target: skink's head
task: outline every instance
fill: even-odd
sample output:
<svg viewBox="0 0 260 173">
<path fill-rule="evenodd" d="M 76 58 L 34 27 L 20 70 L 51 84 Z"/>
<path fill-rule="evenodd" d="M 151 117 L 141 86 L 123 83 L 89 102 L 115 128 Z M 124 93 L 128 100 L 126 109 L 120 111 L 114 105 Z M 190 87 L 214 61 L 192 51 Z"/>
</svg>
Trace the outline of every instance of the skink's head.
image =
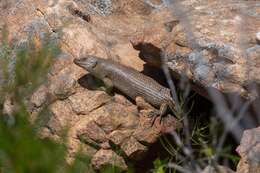
<svg viewBox="0 0 260 173">
<path fill-rule="evenodd" d="M 94 56 L 85 56 L 87 57 L 83 57 L 78 59 L 74 59 L 74 63 L 79 66 L 90 72 L 91 72 L 93 68 L 97 65 L 98 61 L 98 58 Z"/>
</svg>

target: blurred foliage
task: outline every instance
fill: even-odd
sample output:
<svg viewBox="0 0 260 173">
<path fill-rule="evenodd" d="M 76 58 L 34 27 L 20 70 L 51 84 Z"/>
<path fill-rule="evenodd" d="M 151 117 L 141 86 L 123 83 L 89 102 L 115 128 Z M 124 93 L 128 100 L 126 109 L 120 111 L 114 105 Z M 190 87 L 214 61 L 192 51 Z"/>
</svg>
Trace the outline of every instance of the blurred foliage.
<svg viewBox="0 0 260 173">
<path fill-rule="evenodd" d="M 25 43 L 21 46 L 18 46 L 8 40 L 8 31 L 4 28 L 1 36 L 0 51 L 0 173 L 47 173 L 59 173 L 80 172 L 88 173 L 95 172 L 91 166 L 91 158 L 79 152 L 72 164 L 68 164 L 66 160 L 66 136 L 59 144 L 49 139 L 42 139 L 37 135 L 38 123 L 31 124 L 29 120 L 30 114 L 27 109 L 27 103 L 30 96 L 46 79 L 49 68 L 55 58 L 60 52 L 58 44 L 49 37 L 42 41 L 32 40 Z M 122 172 L 113 166 L 107 166 L 100 172 L 113 173 Z M 4 107 L 5 103 L 9 98 L 11 105 L 13 108 L 11 114 L 4 111 Z M 49 116 L 48 114 L 48 110 L 41 110 L 39 117 Z"/>
<path fill-rule="evenodd" d="M 174 138 L 167 136 L 163 136 L 159 139 L 161 144 L 167 153 L 169 154 L 167 158 L 170 160 L 168 163 L 174 163 L 184 168 L 189 168 L 190 170 L 191 164 L 198 167 L 203 168 L 208 165 L 215 164 L 220 164 L 221 160 L 230 162 L 236 166 L 240 158 L 238 156 L 232 153 L 232 147 L 228 144 L 224 145 L 218 153 L 216 147 L 213 143 L 214 140 L 218 140 L 219 138 L 215 139 L 208 134 L 207 127 L 202 127 L 199 129 L 194 129 L 193 133 L 197 134 L 192 134 L 189 139 L 191 142 L 191 148 L 188 148 L 192 155 L 186 155 L 183 150 L 187 150 L 187 145 L 185 142 L 182 147 L 175 143 Z M 164 172 L 176 172 L 177 170 L 173 168 L 169 168 L 167 164 L 162 165 L 158 168 L 158 163 L 153 165 L 156 168 L 154 172 L 158 172 L 159 169 L 164 170 Z M 187 137 L 181 136 L 180 140 L 185 141 Z M 215 160 L 216 156 L 221 159 Z M 199 131 L 203 130 L 203 132 Z M 207 133 L 207 135 L 204 134 Z"/>
<path fill-rule="evenodd" d="M 190 114 L 194 105 L 194 101 L 192 99 L 194 95 L 184 99 L 180 94 L 180 103 L 182 110 L 182 120 L 186 119 L 188 121 L 188 125 L 185 129 L 175 132 L 178 137 L 178 139 L 172 135 L 164 135 L 159 138 L 160 143 L 168 154 L 168 163 L 174 163 L 182 168 L 187 168 L 191 172 L 197 172 L 193 170 L 192 171 L 192 167 L 199 167 L 203 169 L 208 165 L 214 164 L 212 165 L 220 164 L 229 163 L 229 165 L 237 165 L 239 158 L 236 154 L 233 153 L 234 149 L 229 141 L 224 140 L 224 145 L 219 147 L 219 143 L 221 139 L 226 132 L 222 122 L 218 118 L 213 116 L 207 119 L 205 116 L 195 116 Z M 154 172 L 179 172 L 175 168 L 171 167 L 158 158 L 154 163 Z M 181 144 L 177 143 L 178 140 Z M 188 105 L 187 102 L 191 102 Z"/>
<path fill-rule="evenodd" d="M 31 41 L 20 47 L 16 47 L 7 41 L 8 33 L 6 29 L 2 34 L 0 60 L 0 103 L 1 107 L 0 116 L 0 173 L 25 172 L 86 172 L 85 170 L 90 169 L 90 159 L 86 157 L 80 159 L 76 158 L 76 160 L 72 165 L 68 165 L 65 159 L 66 149 L 65 145 L 61 143 L 59 144 L 47 139 L 41 139 L 37 136 L 36 125 L 31 125 L 28 119 L 29 115 L 28 111 L 26 108 L 26 103 L 28 98 L 37 87 L 45 81 L 50 65 L 59 53 L 58 45 L 52 42 L 47 39 L 36 46 L 35 42 Z M 4 104 L 7 99 L 10 99 L 14 109 L 11 114 L 7 115 L 4 111 Z"/>
<path fill-rule="evenodd" d="M 167 163 L 170 161 L 166 160 L 156 159 L 153 163 L 154 167 L 153 171 L 152 169 L 153 173 L 165 173 L 167 169 Z"/>
<path fill-rule="evenodd" d="M 1 72 L 3 75 L 4 82 L 1 86 L 1 95 L 11 94 L 16 101 L 20 101 L 24 100 L 24 97 L 28 97 L 46 78 L 49 67 L 53 60 L 59 53 L 59 49 L 55 42 L 49 41 L 49 38 L 44 41 L 40 42 L 42 43 L 35 44 L 39 41 L 31 40 L 18 47 L 13 46 L 15 45 L 10 46 L 11 42 L 9 44 L 6 37 L 4 33 L 2 44 L 2 49 L 0 57 L 0 62 Z"/>
</svg>

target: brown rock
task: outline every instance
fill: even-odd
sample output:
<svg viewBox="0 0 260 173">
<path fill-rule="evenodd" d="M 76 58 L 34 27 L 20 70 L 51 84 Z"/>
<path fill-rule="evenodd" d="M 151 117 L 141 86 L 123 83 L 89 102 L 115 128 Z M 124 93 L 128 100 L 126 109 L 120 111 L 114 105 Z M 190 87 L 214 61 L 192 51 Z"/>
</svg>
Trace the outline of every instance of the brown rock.
<svg viewBox="0 0 260 173">
<path fill-rule="evenodd" d="M 110 149 L 114 147 L 114 145 L 120 148 L 126 155 L 128 157 L 134 160 L 142 158 L 147 150 L 147 146 L 145 146 L 135 139 L 135 135 L 140 139 L 145 136 L 142 140 L 145 144 L 149 144 L 155 141 L 155 140 L 160 134 L 160 129 L 155 128 L 157 133 L 153 133 L 153 135 L 147 135 L 147 133 L 151 133 L 151 129 L 145 127 L 141 128 L 140 127 L 139 117 L 137 115 L 138 112 L 136 107 L 123 96 L 115 95 L 110 101 L 93 109 L 85 115 L 78 115 L 78 120 L 74 122 L 69 131 L 69 143 L 68 141 L 69 155 L 70 159 L 72 159 L 74 155 L 79 148 L 82 144 L 87 145 L 98 151 L 106 149 L 106 150 Z M 84 94 L 81 89 L 78 96 L 71 96 L 66 100 L 61 102 L 65 102 L 69 100 L 69 105 L 71 105 L 71 102 L 77 102 L 75 98 L 86 97 L 92 96 L 95 98 L 101 93 L 105 94 L 104 92 L 98 91 L 88 91 Z M 147 124 L 151 128 L 151 117 L 146 116 Z M 85 104 L 89 102 L 88 99 L 82 99 L 80 104 Z M 75 97 L 74 99 L 70 100 L 71 97 Z M 97 100 L 93 99 L 93 103 Z M 86 94 L 90 92 L 93 94 Z M 145 142 L 146 139 L 149 142 Z M 118 157 L 122 157 L 120 154 Z"/>
<path fill-rule="evenodd" d="M 140 160 L 144 155 L 147 150 L 147 147 L 138 142 L 134 137 L 130 137 L 129 139 L 124 141 L 121 146 L 121 147 L 126 154 L 130 159 L 136 160 Z"/>
<path fill-rule="evenodd" d="M 174 17 L 181 22 L 170 32 L 165 32 L 162 26 L 158 23 L 149 27 L 149 31 L 145 30 L 137 35 L 138 39 L 134 39 L 133 44 L 135 48 L 140 51 L 141 58 L 150 64 L 160 66 L 160 52 L 166 52 L 168 56 L 167 65 L 175 76 L 186 76 L 192 80 L 197 86 L 212 87 L 224 92 L 236 92 L 247 98 L 255 98 L 250 89 L 245 89 L 244 85 L 250 81 L 256 82 L 255 75 L 249 75 L 250 72 L 256 74 L 258 70 L 249 64 L 253 62 L 259 68 L 257 61 L 243 58 L 252 50 L 250 49 L 256 46 L 255 36 L 259 29 L 260 24 L 258 20 L 257 2 L 249 1 L 243 1 L 242 4 L 235 7 L 231 5 L 231 1 L 226 1 L 224 6 L 221 1 L 199 1 L 199 3 L 192 1 L 169 2 L 168 8 L 172 11 Z M 224 66 L 225 70 L 216 70 L 215 65 L 221 62 Z M 184 11 L 190 9 L 196 9 L 187 15 L 183 16 Z M 205 96 L 205 91 L 193 87 L 193 89 Z M 250 12 L 244 8 L 251 5 L 255 7 Z M 241 26 L 246 26 L 244 31 L 238 30 Z M 225 16 L 222 20 L 213 16 Z M 222 88 L 218 87 L 218 83 L 222 83 Z M 246 15 L 240 13 L 237 11 L 244 11 Z M 229 87 L 231 82 L 235 87 Z M 137 46 L 140 45 L 149 45 L 153 46 Z M 219 6 L 222 10 L 217 10 Z M 156 47 L 158 51 L 154 51 Z"/>
<path fill-rule="evenodd" d="M 130 107 L 134 105 L 127 99 L 123 96 L 116 93 L 115 93 L 114 97 L 114 101 L 120 104 L 128 106 L 129 109 Z M 133 111 L 137 113 L 138 113 L 137 109 L 135 108 L 137 107 L 133 107 Z"/>
<path fill-rule="evenodd" d="M 92 164 L 95 169 L 98 169 L 102 167 L 103 166 L 110 164 L 117 166 L 123 169 L 127 169 L 127 166 L 124 160 L 120 157 L 113 151 L 111 150 L 107 150 L 101 149 L 93 156 L 92 160 Z"/>
<path fill-rule="evenodd" d="M 35 91 L 31 97 L 30 102 L 31 103 L 33 107 L 38 108 L 42 106 L 43 106 L 43 104 L 47 101 L 48 87 L 47 89 L 46 85 L 43 85 L 41 86 Z"/>
<path fill-rule="evenodd" d="M 227 82 L 237 85 L 240 89 L 236 88 L 236 92 L 242 93 L 245 98 L 251 97 L 250 89 L 243 91 L 244 87 L 248 82 L 255 81 L 255 75 L 248 75 L 249 71 L 257 75 L 259 64 L 256 60 L 254 68 L 249 64 L 247 58 L 244 58 L 247 50 L 258 44 L 259 22 L 258 8 L 259 2 L 255 1 L 240 1 L 235 6 L 232 0 L 223 1 L 205 1 L 201 0 L 195 1 L 188 0 L 173 3 L 159 0 L 145 1 L 132 0 L 128 1 L 110 1 L 101 5 L 95 1 L 86 2 L 66 0 L 52 3 L 46 3 L 39 1 L 25 0 L 20 3 L 18 7 L 13 0 L 7 3 L 0 3 L 3 9 L 0 13 L 2 20 L 6 22 L 10 31 L 10 39 L 25 40 L 32 35 L 41 39 L 43 35 L 49 32 L 61 42 L 61 46 L 64 52 L 74 58 L 83 53 L 92 54 L 106 58 L 116 59 L 123 64 L 133 67 L 139 70 L 143 70 L 143 63 L 138 56 L 138 51 L 134 50 L 129 41 L 130 38 L 140 37 L 139 44 L 149 44 L 156 48 L 159 52 L 165 50 L 170 56 L 169 61 L 167 64 L 174 74 L 185 75 L 191 79 L 199 87 L 213 87 L 221 91 L 232 88 L 224 86 L 218 89 L 218 83 L 222 81 L 225 86 Z M 67 89 L 72 85 L 73 81 L 65 78 L 65 90 L 59 90 L 55 92 L 59 97 L 63 98 L 71 93 Z M 140 49 L 143 59 L 150 58 L 157 59 L 158 51 L 153 50 L 149 55 L 149 49 L 144 47 Z M 221 62 L 228 71 L 215 70 L 215 62 Z M 62 28 L 62 36 L 58 37 L 57 31 Z M 199 61 L 193 62 L 189 61 L 193 56 Z M 202 51 L 208 51 L 209 55 L 205 56 Z M 204 57 L 209 58 L 208 62 L 203 61 Z M 212 73 L 207 78 L 207 72 Z M 182 14 L 186 14 L 186 10 L 190 12 L 186 15 Z M 72 72 L 77 69 L 69 70 Z M 235 64 L 236 68 L 232 68 Z M 226 75 L 230 77 L 222 77 Z"/>
<path fill-rule="evenodd" d="M 241 157 L 241 159 L 239 162 L 237 169 L 237 173 L 260 173 L 260 127 L 252 129 L 248 130 L 245 130 L 242 137 L 240 146 L 238 147 L 236 151 L 238 152 Z"/>
<path fill-rule="evenodd" d="M 222 1 L 186 0 L 171 4 L 167 8 L 165 1 L 160 0 L 142 1 L 138 0 L 120 1 L 110 1 L 106 4 L 101 4 L 96 1 L 78 1 L 66 0 L 47 3 L 37 0 L 24 0 L 18 2 L 13 0 L 0 2 L 0 29 L 6 22 L 10 34 L 8 40 L 12 40 L 17 47 L 21 46 L 31 38 L 37 42 L 45 40 L 45 35 L 50 35 L 51 39 L 60 43 L 62 52 L 53 64 L 45 85 L 40 87 L 32 96 L 30 101 L 34 108 L 41 109 L 46 103 L 51 105 L 50 107 L 52 114 L 46 128 L 43 131 L 44 136 L 51 136 L 56 139 L 65 128 L 69 131 L 68 138 L 69 157 L 72 158 L 76 152 L 81 147 L 92 154 L 98 152 L 108 154 L 108 158 L 115 153 L 105 149 L 110 147 L 106 139 L 106 134 L 116 144 L 122 146 L 129 157 L 141 157 L 147 148 L 143 146 L 153 143 L 161 134 L 176 129 L 180 125 L 173 116 L 165 117 L 165 123 L 161 124 L 158 117 L 152 125 L 152 117 L 158 113 L 155 109 L 139 99 L 136 100 L 137 106 L 123 96 L 117 93 L 114 97 L 108 95 L 104 92 L 87 90 L 78 80 L 87 73 L 73 64 L 73 59 L 85 54 L 91 54 L 111 59 L 132 67 L 140 71 L 144 70 L 144 63 L 142 59 L 155 66 L 162 63 L 160 57 L 163 52 L 168 56 L 167 65 L 174 76 L 187 76 L 194 84 L 194 89 L 205 95 L 203 88 L 212 87 L 223 92 L 236 92 L 245 98 L 254 98 L 259 97 L 247 85 L 251 83 L 260 84 L 259 69 L 260 65 L 259 54 L 259 1 L 240 1 L 234 4 L 232 0 Z M 238 150 L 242 158 L 240 162 L 238 171 L 257 172 L 259 168 L 257 155 L 259 150 L 258 144 L 247 143 L 243 139 Z M 99 151 L 77 139 L 80 132 L 97 144 L 103 149 Z M 244 137 L 248 142 L 257 141 L 252 132 L 245 131 L 245 134 L 252 137 Z M 111 160 L 108 159 L 101 164 Z"/>
<path fill-rule="evenodd" d="M 99 107 L 111 100 L 111 97 L 107 94 L 101 91 L 95 91 L 83 90 L 81 91 L 80 91 L 68 98 L 72 108 L 75 113 L 80 114 L 86 114 Z"/>
<path fill-rule="evenodd" d="M 105 132 L 93 121 L 91 121 L 87 124 L 85 125 L 87 126 L 79 131 L 78 132 L 78 136 L 80 136 L 80 138 L 89 138 L 93 140 L 98 143 L 101 143 L 107 141 L 107 136 Z"/>
<path fill-rule="evenodd" d="M 136 114 L 131 111 L 132 110 L 131 106 L 129 110 L 123 105 L 114 103 L 110 103 L 105 105 L 101 108 L 103 113 L 99 114 L 100 116 L 95 120 L 98 125 L 103 129 L 104 129 L 106 133 L 109 133 L 114 130 L 119 129 L 132 129 L 138 126 L 138 118 L 137 114 Z"/>
<path fill-rule="evenodd" d="M 138 97 L 134 100 L 136 101 L 136 105 L 137 105 L 139 109 L 144 110 L 156 110 L 154 108 L 141 97 Z"/>
<path fill-rule="evenodd" d="M 73 66 L 71 66 L 64 69 L 57 75 L 53 77 L 52 78 L 49 87 L 49 91 L 52 95 L 58 99 L 65 99 L 76 92 L 75 89 L 77 82 L 77 75 L 73 69 Z M 75 73 L 72 73 L 73 72 Z"/>
<path fill-rule="evenodd" d="M 50 110 L 52 114 L 48 123 L 48 126 L 54 133 L 59 134 L 63 132 L 77 121 L 80 118 L 71 110 L 73 109 L 69 106 L 71 105 L 65 101 L 57 101 L 50 106 Z"/>
<path fill-rule="evenodd" d="M 109 134 L 109 140 L 111 140 L 115 145 L 119 145 L 123 143 L 125 141 L 129 139 L 133 133 L 133 130 L 131 129 L 129 130 L 115 130 Z"/>
<path fill-rule="evenodd" d="M 57 75 L 64 69 L 70 65 L 72 65 L 72 60 L 74 59 L 70 54 L 63 52 L 62 51 L 54 61 L 53 65 L 51 66 L 49 74 L 52 76 L 56 76 Z"/>
</svg>

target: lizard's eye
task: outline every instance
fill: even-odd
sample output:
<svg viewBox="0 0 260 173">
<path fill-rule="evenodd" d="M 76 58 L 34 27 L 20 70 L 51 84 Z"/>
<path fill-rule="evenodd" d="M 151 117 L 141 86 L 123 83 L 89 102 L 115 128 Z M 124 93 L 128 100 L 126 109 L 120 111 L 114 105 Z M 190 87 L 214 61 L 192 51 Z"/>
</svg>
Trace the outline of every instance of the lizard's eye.
<svg viewBox="0 0 260 173">
<path fill-rule="evenodd" d="M 94 68 L 97 64 L 97 59 L 92 57 L 88 57 L 84 59 L 87 59 L 85 61 L 86 65 L 90 68 Z"/>
</svg>

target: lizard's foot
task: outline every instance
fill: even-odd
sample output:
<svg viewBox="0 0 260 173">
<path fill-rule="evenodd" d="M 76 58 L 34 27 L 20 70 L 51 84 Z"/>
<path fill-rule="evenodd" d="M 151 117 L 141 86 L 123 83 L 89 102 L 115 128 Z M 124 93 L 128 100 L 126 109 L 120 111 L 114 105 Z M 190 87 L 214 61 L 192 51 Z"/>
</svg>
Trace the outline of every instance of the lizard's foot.
<svg viewBox="0 0 260 173">
<path fill-rule="evenodd" d="M 157 110 L 156 112 L 152 112 L 149 114 L 151 119 L 151 126 L 153 126 L 154 125 L 156 120 L 157 120 L 158 117 L 160 117 L 160 121 L 161 123 L 161 118 L 162 118 Z"/>
<path fill-rule="evenodd" d="M 152 106 L 141 97 L 137 96 L 139 97 L 136 97 L 135 102 L 136 100 L 136 104 L 139 110 L 142 111 L 148 111 L 148 118 L 152 119 L 151 120 L 151 126 L 153 126 L 155 122 L 158 117 L 159 115 L 160 117 L 160 112 Z"/>
<path fill-rule="evenodd" d="M 176 119 L 173 115 L 169 114 L 168 115 L 163 117 L 163 123 L 159 124 L 161 125 L 160 130 L 163 133 L 168 133 L 173 131 L 177 129 L 179 129 L 183 127 L 181 122 Z"/>
<path fill-rule="evenodd" d="M 164 114 L 160 114 L 160 113 L 158 110 L 157 112 L 152 118 L 152 124 L 151 125 L 153 126 L 158 118 L 159 121 L 159 126 L 163 126 L 164 122 L 165 115 Z"/>
</svg>

